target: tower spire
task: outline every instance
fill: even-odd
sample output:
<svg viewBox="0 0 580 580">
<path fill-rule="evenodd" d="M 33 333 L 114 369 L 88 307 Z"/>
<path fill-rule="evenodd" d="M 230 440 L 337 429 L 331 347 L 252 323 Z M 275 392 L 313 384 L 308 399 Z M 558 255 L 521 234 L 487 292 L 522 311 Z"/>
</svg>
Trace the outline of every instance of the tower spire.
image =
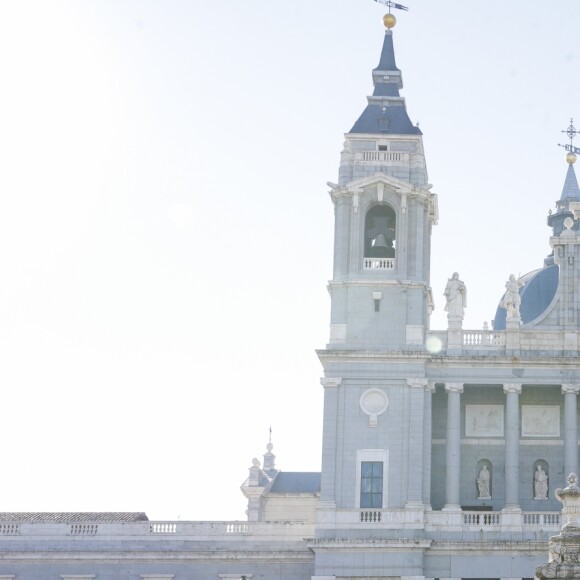
<svg viewBox="0 0 580 580">
<path fill-rule="evenodd" d="M 573 145 L 573 141 L 577 134 L 573 119 L 571 117 L 569 126 L 561 133 L 565 133 L 570 140 L 569 144 L 565 145 L 557 144 L 567 150 L 566 159 L 568 164 L 568 168 L 561 195 L 557 203 L 557 212 L 548 216 L 548 225 L 553 228 L 554 235 L 559 236 L 564 228 L 564 223 L 567 218 L 575 219 L 575 213 L 572 209 L 571 204 L 577 205 L 580 201 L 580 190 L 574 168 L 573 166 L 577 159 L 577 154 L 580 150 Z M 575 221 L 572 229 L 577 232 L 580 225 Z"/>
<path fill-rule="evenodd" d="M 403 88 L 403 83 L 401 71 L 396 65 L 392 29 L 394 22 L 387 17 L 394 18 L 390 13 L 385 16 L 385 24 L 386 28 L 379 64 L 372 72 L 374 89 L 372 96 L 367 97 L 368 105 L 348 133 L 377 134 L 422 135 L 420 129 L 413 125 L 407 114 L 404 97 L 400 97 L 399 90 Z"/>
</svg>

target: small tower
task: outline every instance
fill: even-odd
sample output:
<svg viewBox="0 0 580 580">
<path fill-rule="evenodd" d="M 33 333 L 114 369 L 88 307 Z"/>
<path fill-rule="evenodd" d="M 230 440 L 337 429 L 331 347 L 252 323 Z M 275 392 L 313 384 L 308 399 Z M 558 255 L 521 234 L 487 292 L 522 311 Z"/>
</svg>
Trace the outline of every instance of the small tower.
<svg viewBox="0 0 580 580">
<path fill-rule="evenodd" d="M 332 184 L 330 193 L 335 209 L 334 274 L 329 286 L 332 302 L 330 348 L 366 348 L 413 349 L 422 348 L 424 337 L 433 303 L 430 285 L 430 262 L 431 228 L 437 219 L 437 199 L 428 183 L 421 131 L 410 121 L 404 99 L 399 92 L 403 86 L 402 75 L 395 61 L 392 29 L 394 18 L 391 14 L 385 16 L 386 31 L 378 66 L 372 72 L 374 89 L 363 112 L 346 135 L 340 163 L 339 184 Z"/>
<path fill-rule="evenodd" d="M 554 250 L 553 257 L 554 263 L 559 267 L 558 278 L 558 290 L 552 311 L 545 321 L 553 325 L 557 324 L 569 330 L 577 330 L 580 326 L 579 310 L 580 306 L 580 297 L 578 293 L 578 282 L 580 278 L 580 190 L 574 169 L 576 154 L 570 149 L 576 149 L 571 145 L 566 157 L 568 168 L 561 196 L 557 204 L 557 211 L 548 218 L 548 224 L 553 228 L 553 235 L 550 239 L 550 244 Z M 572 344 L 567 344 L 569 348 L 578 349 L 577 337 Z M 571 142 L 576 133 L 572 123 L 568 131 L 573 130 Z"/>
</svg>

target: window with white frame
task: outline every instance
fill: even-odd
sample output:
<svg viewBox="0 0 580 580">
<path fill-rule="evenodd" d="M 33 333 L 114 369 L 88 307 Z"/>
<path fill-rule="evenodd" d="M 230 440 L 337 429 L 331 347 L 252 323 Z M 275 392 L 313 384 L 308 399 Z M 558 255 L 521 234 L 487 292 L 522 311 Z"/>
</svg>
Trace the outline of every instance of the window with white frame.
<svg viewBox="0 0 580 580">
<path fill-rule="evenodd" d="M 356 454 L 356 469 L 355 506 L 362 509 L 379 509 L 386 508 L 388 503 L 388 451 L 383 449 L 379 450 L 375 449 L 367 449 L 365 450 L 358 450 Z"/>
</svg>

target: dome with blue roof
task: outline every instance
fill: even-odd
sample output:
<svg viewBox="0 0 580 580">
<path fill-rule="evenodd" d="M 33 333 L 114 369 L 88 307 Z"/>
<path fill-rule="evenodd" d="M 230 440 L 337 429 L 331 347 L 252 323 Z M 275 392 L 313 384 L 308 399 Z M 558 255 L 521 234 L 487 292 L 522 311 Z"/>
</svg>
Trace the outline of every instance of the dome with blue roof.
<svg viewBox="0 0 580 580">
<path fill-rule="evenodd" d="M 555 264 L 550 264 L 543 268 L 532 271 L 521 277 L 518 281 L 520 285 L 519 293 L 521 298 L 520 313 L 522 322 L 524 325 L 538 318 L 549 306 L 555 297 L 558 285 L 558 279 L 559 267 Z M 493 323 L 494 330 L 505 330 L 506 326 L 506 310 L 498 305 L 495 317 Z"/>
</svg>

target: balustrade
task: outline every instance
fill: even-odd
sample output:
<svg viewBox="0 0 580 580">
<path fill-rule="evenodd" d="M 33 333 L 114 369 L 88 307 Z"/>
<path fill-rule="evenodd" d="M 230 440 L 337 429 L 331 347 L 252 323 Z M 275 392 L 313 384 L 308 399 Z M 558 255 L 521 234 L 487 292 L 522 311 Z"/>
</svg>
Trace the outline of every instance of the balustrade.
<svg viewBox="0 0 580 580">
<path fill-rule="evenodd" d="M 372 151 L 365 151 L 362 155 L 363 161 L 393 162 L 399 162 L 404 161 L 404 153 L 396 152 Z"/>
<path fill-rule="evenodd" d="M 505 333 L 501 332 L 485 331 L 476 331 L 468 330 L 463 332 L 463 346 L 480 346 L 484 347 L 505 346 L 506 342 Z"/>
<path fill-rule="evenodd" d="M 395 266 L 395 258 L 366 258 L 366 256 L 363 260 L 363 270 L 394 270 Z"/>
<path fill-rule="evenodd" d="M 98 524 L 72 524 L 70 527 L 70 534 L 75 535 L 92 536 L 98 534 Z"/>
<path fill-rule="evenodd" d="M 360 523 L 380 523 L 382 519 L 382 515 L 380 511 L 361 511 L 360 516 Z"/>
<path fill-rule="evenodd" d="M 467 526 L 495 527 L 501 525 L 501 514 L 496 512 L 463 512 L 463 524 Z"/>
<path fill-rule="evenodd" d="M 154 522 L 150 524 L 149 528 L 149 532 L 153 534 L 173 534 L 177 533 L 177 524 L 175 523 Z"/>
</svg>

